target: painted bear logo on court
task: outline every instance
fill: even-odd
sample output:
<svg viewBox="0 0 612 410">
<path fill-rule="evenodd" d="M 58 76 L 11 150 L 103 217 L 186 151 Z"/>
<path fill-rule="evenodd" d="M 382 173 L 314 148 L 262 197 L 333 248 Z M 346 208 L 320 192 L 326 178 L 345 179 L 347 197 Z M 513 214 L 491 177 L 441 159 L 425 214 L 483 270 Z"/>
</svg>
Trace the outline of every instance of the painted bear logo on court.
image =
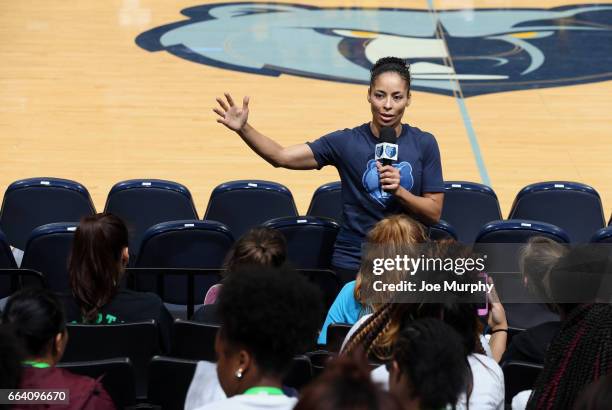
<svg viewBox="0 0 612 410">
<path fill-rule="evenodd" d="M 609 80 L 612 76 L 612 5 L 575 5 L 544 9 L 495 9 L 441 10 L 434 13 L 427 10 L 367 8 L 322 8 L 293 4 L 247 3 L 225 3 L 197 6 L 181 11 L 189 19 L 154 28 L 139 35 L 136 40 L 139 46 L 152 52 L 165 50 L 177 56 L 191 61 L 227 69 L 272 76 L 287 74 L 341 82 L 368 84 L 370 67 L 379 57 L 393 55 L 407 59 L 411 65 L 414 90 L 450 95 L 460 92 L 466 97 L 499 92 L 570 85 Z"/>
</svg>

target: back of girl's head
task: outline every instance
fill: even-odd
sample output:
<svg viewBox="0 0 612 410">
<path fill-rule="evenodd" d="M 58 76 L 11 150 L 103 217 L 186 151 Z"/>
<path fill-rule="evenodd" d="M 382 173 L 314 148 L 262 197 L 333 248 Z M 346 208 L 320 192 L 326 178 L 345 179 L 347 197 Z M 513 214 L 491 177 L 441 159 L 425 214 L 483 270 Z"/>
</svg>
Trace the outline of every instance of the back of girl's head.
<svg viewBox="0 0 612 410">
<path fill-rule="evenodd" d="M 83 217 L 75 234 L 69 265 L 70 284 L 74 295 L 85 319 L 90 320 L 94 319 L 97 314 L 97 310 L 109 301 L 116 293 L 124 267 L 122 257 L 124 250 L 128 245 L 128 231 L 122 220 L 112 214 L 100 213 L 95 215 Z"/>
<path fill-rule="evenodd" d="M 243 266 L 251 265 L 279 267 L 285 263 L 287 251 L 286 241 L 282 233 L 276 230 L 268 228 L 254 228 L 243 235 L 233 246 L 227 255 L 225 261 L 225 268 L 229 271 L 233 271 Z"/>
<path fill-rule="evenodd" d="M 2 316 L 2 323 L 10 327 L 28 357 L 40 357 L 46 355 L 56 335 L 64 331 L 65 327 L 65 317 L 63 307 L 59 300 L 51 291 L 43 289 L 27 288 L 16 293 L 9 298 Z"/>
<path fill-rule="evenodd" d="M 228 344 L 241 347 L 250 352 L 262 373 L 281 375 L 290 364 L 294 355 L 304 352 L 313 346 L 322 315 L 321 297 L 318 290 L 299 274 L 289 270 L 279 270 L 267 267 L 248 267 L 234 275 L 230 275 L 224 283 L 218 304 L 218 313 L 222 323 L 221 336 Z"/>
<path fill-rule="evenodd" d="M 469 372 L 467 358 L 461 338 L 454 329 L 439 319 L 427 318 L 414 321 L 402 327 L 394 346 L 393 360 L 397 365 L 401 374 L 406 376 L 408 386 L 399 387 L 413 399 L 419 399 L 421 409 L 437 409 L 456 404 L 461 393 L 465 391 L 468 384 Z"/>
<path fill-rule="evenodd" d="M 368 233 L 366 239 L 366 243 L 374 245 L 381 245 L 389 247 L 393 246 L 399 248 L 403 246 L 417 244 L 427 242 L 428 238 L 425 230 L 422 224 L 411 218 L 405 215 L 399 214 L 384 218 L 375 225 Z"/>
<path fill-rule="evenodd" d="M 342 356 L 329 363 L 321 375 L 302 391 L 299 402 L 294 409 L 299 410 L 402 410 L 401 406 L 397 399 L 377 385 L 372 382 L 369 369 L 366 362 L 355 357 L 346 357 Z"/>
<path fill-rule="evenodd" d="M 357 277 L 355 288 L 355 298 L 365 304 L 367 299 L 374 297 L 388 299 L 383 293 L 373 291 L 372 284 L 375 279 L 374 272 L 374 260 L 395 259 L 397 255 L 411 255 L 417 258 L 422 249 L 422 245 L 428 241 L 425 229 L 420 223 L 405 215 L 393 215 L 378 222 L 368 233 L 366 239 L 366 246 L 364 251 L 360 268 L 360 273 Z M 385 272 L 385 279 L 389 283 L 402 281 L 405 272 L 394 270 Z"/>
<path fill-rule="evenodd" d="M 377 60 L 370 70 L 371 75 L 370 82 L 370 87 L 373 87 L 378 76 L 386 72 L 395 72 L 406 81 L 407 89 L 410 93 L 411 80 L 410 71 L 410 67 L 404 59 L 393 57 L 384 57 Z"/>
<path fill-rule="evenodd" d="M 546 237 L 534 237 L 529 239 L 527 243 L 521 250 L 519 254 L 519 264 L 521 273 L 526 280 L 528 289 L 535 295 L 545 298 L 548 298 L 550 292 L 548 291 L 547 276 L 553 267 L 567 252 L 567 247 Z"/>
</svg>

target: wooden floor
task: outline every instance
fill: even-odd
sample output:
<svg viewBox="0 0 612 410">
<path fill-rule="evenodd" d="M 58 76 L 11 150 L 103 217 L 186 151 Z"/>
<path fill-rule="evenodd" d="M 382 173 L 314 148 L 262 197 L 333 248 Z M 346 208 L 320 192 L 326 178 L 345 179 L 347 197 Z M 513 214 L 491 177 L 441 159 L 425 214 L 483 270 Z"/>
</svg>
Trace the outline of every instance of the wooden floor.
<svg viewBox="0 0 612 410">
<path fill-rule="evenodd" d="M 199 214 L 203 215 L 211 190 L 221 182 L 238 179 L 268 179 L 285 184 L 293 191 L 300 213 L 305 213 L 315 187 L 338 178 L 335 169 L 327 168 L 320 171 L 294 171 L 274 169 L 250 151 L 237 136 L 215 122 L 215 97 L 229 90 L 234 96 L 251 95 L 251 124 L 285 145 L 312 140 L 331 131 L 364 123 L 370 119 L 366 95 L 367 86 L 288 75 L 265 76 L 195 63 L 166 52 L 150 52 L 136 45 L 135 38 L 144 31 L 187 18 L 179 13 L 186 8 L 208 3 L 203 0 L 106 0 L 102 1 L 56 0 L 39 1 L 21 0 L 0 5 L 0 190 L 16 179 L 37 176 L 54 176 L 78 180 L 90 190 L 97 209 L 102 211 L 107 193 L 116 181 L 134 178 L 160 178 L 182 182 L 192 191 Z M 487 175 L 506 216 L 517 190 L 532 182 L 551 180 L 570 180 L 591 184 L 602 196 L 607 218 L 612 206 L 612 80 L 567 86 L 495 93 L 466 98 L 464 112 L 456 97 L 415 90 L 405 120 L 435 135 L 441 148 L 445 180 L 483 181 Z M 458 0 L 380 1 L 294 1 L 321 7 L 378 7 L 422 9 L 438 12 L 448 9 L 550 7 L 575 3 L 554 1 L 462 1 Z M 473 143 L 478 145 L 483 163 L 478 165 Z"/>
</svg>

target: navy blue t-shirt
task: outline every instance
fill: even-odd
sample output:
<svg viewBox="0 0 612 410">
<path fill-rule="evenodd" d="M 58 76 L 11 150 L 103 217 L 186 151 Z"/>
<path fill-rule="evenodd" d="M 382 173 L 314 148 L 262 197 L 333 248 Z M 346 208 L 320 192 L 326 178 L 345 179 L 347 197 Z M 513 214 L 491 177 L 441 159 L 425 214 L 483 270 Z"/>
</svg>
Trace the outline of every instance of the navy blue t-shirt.
<svg viewBox="0 0 612 410">
<path fill-rule="evenodd" d="M 330 164 L 337 168 L 341 179 L 343 208 L 343 222 L 335 244 L 332 264 L 340 268 L 358 270 L 361 256 L 361 245 L 368 231 L 379 221 L 389 215 L 405 212 L 398 200 L 392 195 L 383 196 L 381 192 L 378 173 L 374 157 L 375 145 L 379 142 L 371 131 L 369 123 L 351 129 L 345 129 L 334 132 L 308 143 L 320 168 Z M 422 193 L 443 192 L 444 187 L 439 149 L 436 141 L 432 134 L 424 132 L 417 128 L 404 124 L 400 135 L 397 140 L 399 150 L 397 163 L 392 165 L 400 170 L 400 185 L 419 197 Z"/>
</svg>

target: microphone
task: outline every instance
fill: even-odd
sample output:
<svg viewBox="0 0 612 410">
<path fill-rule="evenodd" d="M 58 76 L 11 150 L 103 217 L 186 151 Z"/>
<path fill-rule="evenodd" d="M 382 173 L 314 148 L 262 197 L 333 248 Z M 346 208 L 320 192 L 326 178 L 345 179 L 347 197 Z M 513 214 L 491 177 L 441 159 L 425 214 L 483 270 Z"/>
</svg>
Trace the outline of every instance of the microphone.
<svg viewBox="0 0 612 410">
<path fill-rule="evenodd" d="M 398 150 L 396 133 L 394 129 L 390 127 L 383 127 L 380 129 L 379 142 L 375 148 L 375 160 L 380 161 L 383 166 L 390 165 L 398 159 Z M 381 188 L 381 196 L 384 198 L 391 196 L 386 192 Z"/>
</svg>

